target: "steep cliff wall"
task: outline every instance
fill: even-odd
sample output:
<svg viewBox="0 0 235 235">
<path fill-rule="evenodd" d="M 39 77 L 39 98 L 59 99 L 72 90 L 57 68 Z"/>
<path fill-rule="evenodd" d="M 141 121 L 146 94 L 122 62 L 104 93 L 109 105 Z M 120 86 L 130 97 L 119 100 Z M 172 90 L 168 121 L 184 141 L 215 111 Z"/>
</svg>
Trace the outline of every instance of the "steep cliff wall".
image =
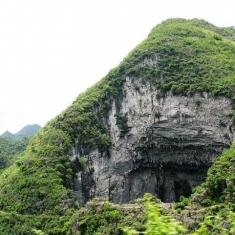
<svg viewBox="0 0 235 235">
<path fill-rule="evenodd" d="M 184 96 L 176 96 L 168 93 L 163 96 L 154 88 L 150 82 L 142 83 L 140 79 L 132 79 L 127 77 L 124 86 L 124 95 L 121 101 L 114 101 L 108 116 L 108 127 L 112 143 L 110 151 L 101 152 L 98 148 L 89 152 L 86 156 L 89 162 L 89 166 L 81 175 L 81 192 L 84 199 L 78 197 L 80 204 L 92 197 L 104 197 L 116 203 L 126 202 L 142 196 L 146 192 L 150 192 L 166 202 L 177 201 L 181 195 L 190 196 L 192 188 L 200 184 L 204 181 L 207 169 L 211 165 L 213 158 L 219 155 L 223 149 L 229 147 L 234 136 L 234 131 L 232 126 L 231 103 L 229 99 L 221 97 L 215 98 L 205 92 L 188 97 Z M 73 153 L 81 152 L 76 144 Z"/>
</svg>

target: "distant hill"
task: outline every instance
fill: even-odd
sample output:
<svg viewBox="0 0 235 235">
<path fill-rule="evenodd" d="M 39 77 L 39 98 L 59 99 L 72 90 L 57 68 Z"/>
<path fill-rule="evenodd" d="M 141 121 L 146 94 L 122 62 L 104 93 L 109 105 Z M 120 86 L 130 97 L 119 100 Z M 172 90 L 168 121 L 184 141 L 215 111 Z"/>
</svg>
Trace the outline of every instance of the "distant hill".
<svg viewBox="0 0 235 235">
<path fill-rule="evenodd" d="M 32 124 L 34 125 L 28 125 L 24 127 L 18 132 L 14 134 L 12 134 L 12 133 L 8 131 L 5 132 L 0 136 L 5 137 L 11 139 L 18 139 L 26 137 L 29 137 L 35 135 L 39 130 L 40 128 L 41 130 L 41 126 L 37 124 Z"/>
<path fill-rule="evenodd" d="M 14 138 L 14 134 L 10 133 L 12 132 L 6 131 L 1 135 L 1 137 L 10 138 L 8 139 L 13 139 Z"/>
<path fill-rule="evenodd" d="M 15 156 L 16 156 L 25 150 L 28 144 L 29 140 L 30 137 L 36 134 L 41 127 L 37 124 L 32 124 L 34 125 L 28 125 L 24 127 L 18 132 L 14 134 L 8 131 L 4 132 L 0 137 L 0 173 L 7 167 L 11 164 Z"/>
</svg>

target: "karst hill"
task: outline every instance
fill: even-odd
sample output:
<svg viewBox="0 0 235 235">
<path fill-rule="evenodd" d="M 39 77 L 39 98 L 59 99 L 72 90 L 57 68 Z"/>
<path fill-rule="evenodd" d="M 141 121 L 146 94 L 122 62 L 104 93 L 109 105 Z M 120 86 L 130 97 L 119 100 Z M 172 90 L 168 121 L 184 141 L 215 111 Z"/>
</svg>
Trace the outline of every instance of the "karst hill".
<svg viewBox="0 0 235 235">
<path fill-rule="evenodd" d="M 0 175 L 0 210 L 4 211 L 5 220 L 13 212 L 19 215 L 27 216 L 29 222 L 37 218 L 40 222 L 34 227 L 33 222 L 26 226 L 42 230 L 49 234 L 78 234 L 74 231 L 79 231 L 83 234 L 89 234 L 84 226 L 81 231 L 78 223 L 75 227 L 76 216 L 72 217 L 70 213 L 94 198 L 102 198 L 117 204 L 126 203 L 142 197 L 147 191 L 164 202 L 178 202 L 182 196 L 189 197 L 195 187 L 205 182 L 197 192 L 191 196 L 193 202 L 201 207 L 214 205 L 224 200 L 234 202 L 233 157 L 233 147 L 222 155 L 212 167 L 206 180 L 207 170 L 224 150 L 230 148 L 234 139 L 235 58 L 235 28 L 219 28 L 203 20 L 170 19 L 156 26 L 144 41 L 134 48 L 120 64 L 109 72 L 103 79 L 78 97 L 66 110 L 53 119 L 31 139 L 26 151 L 18 157 L 14 164 Z M 48 223 L 54 224 L 59 218 L 61 223 L 56 225 L 56 231 Z M 184 205 L 181 201 L 181 208 L 190 204 L 188 200 Z M 225 181 L 228 174 L 231 180 Z M 22 219 L 26 225 L 26 219 Z M 19 217 L 15 216 L 17 222 Z M 203 216 L 199 218 L 203 221 Z"/>
<path fill-rule="evenodd" d="M 19 139 L 27 137 L 30 137 L 36 134 L 41 128 L 42 127 L 37 124 L 33 124 L 31 125 L 27 125 L 21 129 L 21 130 L 14 134 L 10 133 L 12 132 L 6 131 L 0 136 L 3 137 L 10 139 Z"/>
</svg>

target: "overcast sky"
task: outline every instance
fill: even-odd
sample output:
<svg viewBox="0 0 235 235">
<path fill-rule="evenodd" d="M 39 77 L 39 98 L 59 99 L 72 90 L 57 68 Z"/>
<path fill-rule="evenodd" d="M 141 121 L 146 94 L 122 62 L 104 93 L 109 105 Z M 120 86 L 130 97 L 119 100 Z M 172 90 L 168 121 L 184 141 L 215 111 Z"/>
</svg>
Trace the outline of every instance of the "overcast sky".
<svg viewBox="0 0 235 235">
<path fill-rule="evenodd" d="M 218 26 L 235 26 L 235 0 L 229 0 L 123 0 L 19 0 L 0 0 L 0 134 L 7 130 L 14 133 L 20 130 L 24 125 L 37 123 L 43 126 L 72 103 L 78 95 L 106 75 L 109 70 L 119 64 L 129 51 L 146 38 L 151 29 L 156 25 L 169 18 L 199 18 L 204 19 Z"/>
</svg>

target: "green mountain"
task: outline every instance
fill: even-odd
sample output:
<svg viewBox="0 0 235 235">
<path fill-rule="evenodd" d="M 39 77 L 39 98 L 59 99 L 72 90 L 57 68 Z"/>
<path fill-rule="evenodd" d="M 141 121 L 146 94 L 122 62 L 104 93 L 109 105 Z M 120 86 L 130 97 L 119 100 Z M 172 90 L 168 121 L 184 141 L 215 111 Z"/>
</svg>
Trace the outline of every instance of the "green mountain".
<svg viewBox="0 0 235 235">
<path fill-rule="evenodd" d="M 77 210 L 86 202 L 95 197 L 101 197 L 116 203 L 128 203 L 140 197 L 147 191 L 165 202 L 179 202 L 166 211 L 161 209 L 156 213 L 160 220 L 155 223 L 159 226 L 165 225 L 167 221 L 174 227 L 178 224 L 164 214 L 169 213 L 189 226 L 189 234 L 233 234 L 235 221 L 234 212 L 234 172 L 233 159 L 234 145 L 231 146 L 234 136 L 235 58 L 235 30 L 231 28 L 219 28 L 203 20 L 170 19 L 156 26 L 145 40 L 129 53 L 125 59 L 99 82 L 78 97 L 71 106 L 52 120 L 31 139 L 26 151 L 17 158 L 14 163 L 0 175 L 0 234 L 43 234 L 40 230 L 48 234 L 122 234 L 125 226 L 131 226 L 140 231 L 145 230 L 140 225 L 146 221 L 141 204 L 117 206 L 102 202 L 87 203 L 85 208 Z M 182 230 L 173 234 L 185 234 Z M 199 185 L 204 181 L 195 191 L 194 187 Z M 163 234 L 170 234 L 168 229 Z M 212 164 L 207 176 L 206 172 Z"/>
<path fill-rule="evenodd" d="M 6 168 L 11 164 L 14 157 L 18 155 L 25 150 L 27 145 L 28 145 L 29 139 L 30 138 L 23 138 L 15 140 L 10 139 L 6 137 L 0 137 L 0 172 L 1 174 L 2 170 Z"/>
<path fill-rule="evenodd" d="M 26 137 L 29 137 L 35 135 L 41 128 L 42 127 L 37 124 L 32 124 L 34 125 L 28 125 L 24 127 L 18 132 L 14 134 L 12 134 L 12 133 L 8 131 L 5 132 L 0 136 L 5 137 L 11 139 L 18 139 Z"/>
<path fill-rule="evenodd" d="M 10 133 L 12 132 L 6 131 L 0 136 L 3 137 L 11 139 L 13 138 L 14 134 Z"/>
</svg>

